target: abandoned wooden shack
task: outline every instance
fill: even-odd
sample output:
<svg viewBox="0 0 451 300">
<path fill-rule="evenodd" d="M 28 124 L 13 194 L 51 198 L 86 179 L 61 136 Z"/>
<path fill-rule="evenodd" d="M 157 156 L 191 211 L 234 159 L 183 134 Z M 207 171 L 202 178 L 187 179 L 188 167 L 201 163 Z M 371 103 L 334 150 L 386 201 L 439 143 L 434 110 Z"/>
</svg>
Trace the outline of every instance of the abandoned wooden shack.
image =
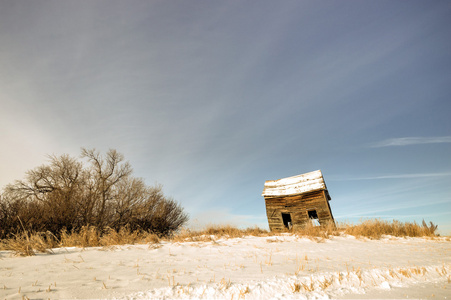
<svg viewBox="0 0 451 300">
<path fill-rule="evenodd" d="M 331 198 L 327 189 L 321 170 L 311 172 L 277 180 L 269 180 L 265 182 L 264 189 L 262 195 L 265 200 L 267 214 L 269 226 L 271 231 L 280 231 L 293 228 L 294 229 L 305 226 L 309 222 L 315 226 L 325 225 L 329 222 L 335 223 L 329 203 Z"/>
</svg>

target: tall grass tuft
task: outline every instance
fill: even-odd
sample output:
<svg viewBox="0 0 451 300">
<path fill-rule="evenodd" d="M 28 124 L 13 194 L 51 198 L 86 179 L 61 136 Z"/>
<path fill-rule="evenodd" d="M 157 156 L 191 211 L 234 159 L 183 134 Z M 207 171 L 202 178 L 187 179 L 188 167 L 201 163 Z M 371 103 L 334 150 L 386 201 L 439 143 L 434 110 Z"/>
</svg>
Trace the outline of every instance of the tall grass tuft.
<svg viewBox="0 0 451 300">
<path fill-rule="evenodd" d="M 109 228 L 102 233 L 97 227 L 91 226 L 85 226 L 78 232 L 67 233 L 67 231 L 62 231 L 61 236 L 60 246 L 68 247 L 72 246 L 79 247 L 90 247 L 107 246 L 132 244 L 159 243 L 160 239 L 156 234 L 138 230 L 133 231 L 127 226 L 121 227 L 118 231 L 111 228 Z"/>
<path fill-rule="evenodd" d="M 43 233 L 31 234 L 27 231 L 23 231 L 12 238 L 3 240 L 0 243 L 0 249 L 11 250 L 17 255 L 22 256 L 32 256 L 36 254 L 36 252 L 47 253 L 51 253 L 51 249 L 57 247 L 58 243 L 54 235 L 49 232 Z"/>
<path fill-rule="evenodd" d="M 322 238 L 326 239 L 330 237 L 331 236 L 335 236 L 340 235 L 340 231 L 333 222 L 329 222 L 321 226 L 314 226 L 313 224 L 309 223 L 306 224 L 302 227 L 297 228 L 293 230 L 293 233 L 298 236 L 303 237 L 318 238 Z"/>
<path fill-rule="evenodd" d="M 111 228 L 109 228 L 105 234 L 101 236 L 100 241 L 100 245 L 104 246 L 119 245 L 133 244 L 154 243 L 159 243 L 159 237 L 155 234 L 137 230 L 133 231 L 127 226 L 122 227 L 117 231 Z"/>
<path fill-rule="evenodd" d="M 366 237 L 374 239 L 380 239 L 384 235 L 389 235 L 399 237 L 435 237 L 439 235 L 436 232 L 438 226 L 430 222 L 430 226 L 423 220 L 422 224 L 420 225 L 415 222 L 412 223 L 408 222 L 402 222 L 395 220 L 391 221 L 386 221 L 378 219 L 363 220 L 360 224 L 352 225 L 347 225 L 344 229 L 344 233 L 358 237 Z"/>
<path fill-rule="evenodd" d="M 122 227 L 118 232 L 113 229 L 109 229 L 102 233 L 99 229 L 93 226 L 85 226 L 78 232 L 72 232 L 68 233 L 66 230 L 62 230 L 60 240 L 50 232 L 42 233 L 35 233 L 31 234 L 27 231 L 23 231 L 22 233 L 15 235 L 8 239 L 4 239 L 0 241 L 0 250 L 9 250 L 20 256 L 32 256 L 39 252 L 44 253 L 51 253 L 53 248 L 62 247 L 79 247 L 83 248 L 88 247 L 110 246 L 130 244 L 155 244 L 160 242 L 160 237 L 156 234 L 143 231 L 131 231 L 129 227 Z"/>
<path fill-rule="evenodd" d="M 193 230 L 186 228 L 184 228 L 175 235 L 171 237 L 171 240 L 182 242 L 185 241 L 190 241 L 194 242 L 201 241 L 210 241 L 221 238 L 238 238 L 246 236 L 266 236 L 274 234 L 267 231 L 267 230 L 256 227 L 250 227 L 245 229 L 241 229 L 235 226 L 229 225 L 208 225 L 205 229 L 201 230 Z"/>
<path fill-rule="evenodd" d="M 98 228 L 94 226 L 83 226 L 79 232 L 75 232 L 73 231 L 69 233 L 64 229 L 61 231 L 60 245 L 64 247 L 83 247 L 81 248 L 89 247 L 93 247 L 100 246 L 100 238 L 101 234 Z"/>
</svg>

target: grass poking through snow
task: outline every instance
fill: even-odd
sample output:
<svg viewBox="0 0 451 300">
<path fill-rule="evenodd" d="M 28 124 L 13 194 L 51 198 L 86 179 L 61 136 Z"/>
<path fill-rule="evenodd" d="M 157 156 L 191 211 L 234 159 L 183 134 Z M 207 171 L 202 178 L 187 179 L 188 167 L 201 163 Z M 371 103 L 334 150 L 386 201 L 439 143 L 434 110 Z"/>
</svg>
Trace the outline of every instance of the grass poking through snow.
<svg viewBox="0 0 451 300">
<path fill-rule="evenodd" d="M 50 233 L 30 233 L 26 230 L 21 234 L 0 241 L 0 250 L 13 250 L 17 255 L 28 256 L 33 255 L 37 252 L 48 253 L 52 248 L 61 247 L 107 247 L 128 244 L 159 244 L 161 239 L 176 242 L 214 242 L 218 239 L 225 238 L 241 238 L 247 236 L 279 236 L 288 232 L 301 237 L 307 237 L 319 242 L 334 236 L 344 234 L 375 239 L 379 239 L 385 235 L 400 237 L 437 237 L 437 226 L 432 223 L 428 224 L 423 221 L 421 225 L 414 222 L 385 221 L 374 219 L 364 221 L 358 224 L 339 224 L 335 227 L 334 223 L 316 227 L 309 225 L 295 231 L 279 232 L 272 232 L 256 227 L 242 229 L 229 225 L 217 225 L 209 226 L 202 230 L 183 229 L 170 237 L 160 237 L 155 234 L 142 231 L 132 231 L 125 226 L 118 231 L 111 229 L 102 231 L 92 226 L 83 227 L 79 232 L 72 232 L 62 231 L 59 239 Z"/>
</svg>

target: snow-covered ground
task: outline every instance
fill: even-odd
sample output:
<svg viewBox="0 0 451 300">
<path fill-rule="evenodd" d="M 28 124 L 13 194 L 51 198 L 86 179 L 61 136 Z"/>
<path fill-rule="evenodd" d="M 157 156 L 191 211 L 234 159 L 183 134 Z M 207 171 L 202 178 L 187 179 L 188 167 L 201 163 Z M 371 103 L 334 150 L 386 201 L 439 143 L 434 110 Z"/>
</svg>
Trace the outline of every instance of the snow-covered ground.
<svg viewBox="0 0 451 300">
<path fill-rule="evenodd" d="M 402 238 L 387 237 L 381 240 L 358 239 L 348 236 L 337 237 L 327 240 L 314 240 L 287 235 L 282 236 L 223 239 L 207 242 L 163 242 L 159 244 L 124 246 L 108 248 L 70 248 L 54 249 L 54 254 L 41 254 L 31 257 L 15 257 L 8 251 L 0 251 L 0 299 L 146 299 L 198 299 L 307 299 L 340 298 L 451 298 L 451 242 L 444 239 Z"/>
</svg>

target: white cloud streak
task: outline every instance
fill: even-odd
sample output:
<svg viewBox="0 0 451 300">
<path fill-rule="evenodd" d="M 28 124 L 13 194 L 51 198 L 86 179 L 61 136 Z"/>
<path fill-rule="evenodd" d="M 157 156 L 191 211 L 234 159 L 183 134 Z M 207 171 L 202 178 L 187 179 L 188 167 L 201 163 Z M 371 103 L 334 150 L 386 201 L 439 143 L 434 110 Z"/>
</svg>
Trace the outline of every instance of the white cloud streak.
<svg viewBox="0 0 451 300">
<path fill-rule="evenodd" d="M 370 147 L 375 148 L 383 147 L 402 146 L 406 146 L 422 144 L 426 144 L 447 143 L 451 143 L 451 136 L 442 136 L 440 137 L 411 137 L 393 138 L 384 140 L 370 145 Z"/>
<path fill-rule="evenodd" d="M 423 178 L 438 177 L 442 177 L 451 176 L 451 172 L 440 172 L 436 173 L 423 173 L 401 174 L 386 175 L 376 176 L 361 177 L 347 178 L 335 178 L 329 179 L 332 181 L 346 181 L 365 180 L 369 180 L 390 179 L 406 179 Z"/>
</svg>

